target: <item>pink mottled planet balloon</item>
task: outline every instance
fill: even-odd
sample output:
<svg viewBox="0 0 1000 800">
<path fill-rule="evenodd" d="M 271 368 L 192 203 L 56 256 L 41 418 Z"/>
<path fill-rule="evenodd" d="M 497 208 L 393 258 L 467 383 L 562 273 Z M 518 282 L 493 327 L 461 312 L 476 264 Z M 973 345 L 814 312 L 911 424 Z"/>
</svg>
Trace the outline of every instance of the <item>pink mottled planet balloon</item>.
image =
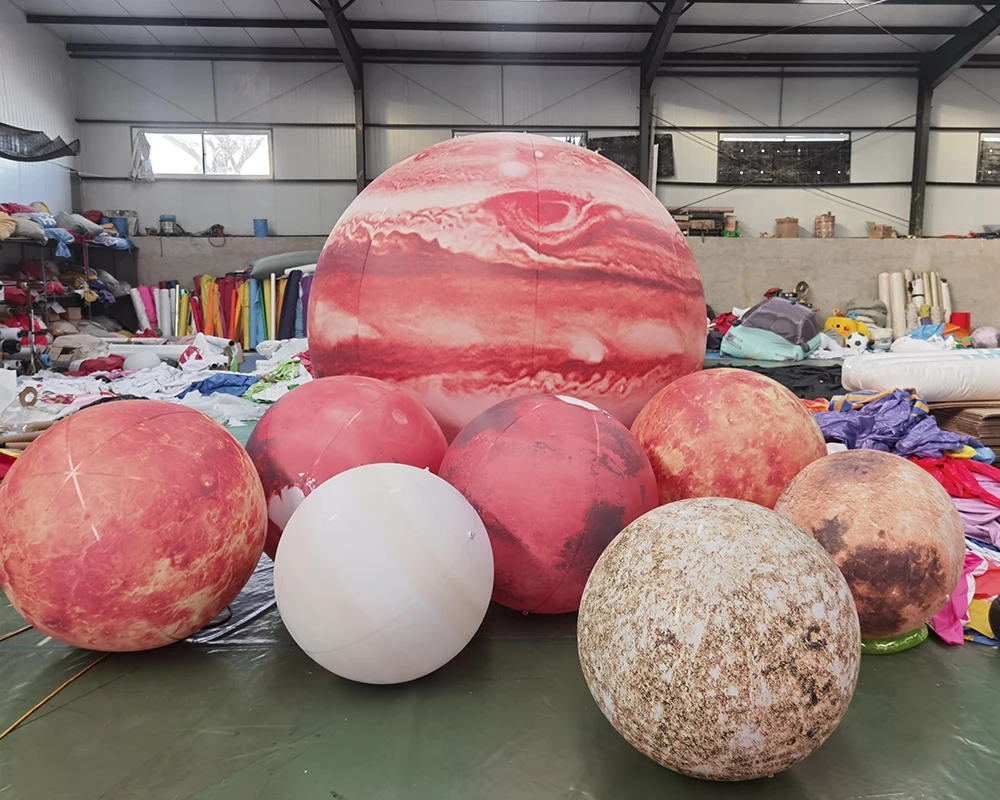
<svg viewBox="0 0 1000 800">
<path fill-rule="evenodd" d="M 246 584 L 260 558 L 265 536 L 266 510 L 261 483 L 243 446 L 219 424 L 201 412 L 160 401 L 131 400 L 88 407 L 61 421 L 39 437 L 11 469 L 0 486 L 0 583 L 15 609 L 42 633 L 77 647 L 108 651 L 138 651 L 169 645 L 198 631 L 224 610 Z"/>
<path fill-rule="evenodd" d="M 628 524 L 657 505 L 655 474 L 639 444 L 622 424 L 595 406 L 566 396 L 536 395 L 510 399 L 482 413 L 460 433 L 441 461 L 440 474 L 466 497 L 483 521 L 491 541 L 495 571 L 493 600 L 511 609 L 542 614 L 576 612 L 588 577 L 602 552 Z"/>
<path fill-rule="evenodd" d="M 327 240 L 312 287 L 309 314 L 311 359 L 321 375 L 362 374 L 396 383 L 409 391 L 431 411 L 450 440 L 479 413 L 510 397 L 535 392 L 568 394 L 599 405 L 628 426 L 651 395 L 672 381 L 701 367 L 705 345 L 705 302 L 700 278 L 688 244 L 663 206 L 641 183 L 611 162 L 591 151 L 543 136 L 515 133 L 492 133 L 449 139 L 402 161 L 378 177 L 348 208 Z"/>
<path fill-rule="evenodd" d="M 447 446 L 443 433 L 430 413 L 404 391 L 385 382 L 359 376 L 338 376 L 309 382 L 288 393 L 264 414 L 248 440 L 247 449 L 262 481 L 268 508 L 268 531 L 264 550 L 273 560 L 282 533 L 292 514 L 314 488 L 336 475 L 359 466 L 377 463 L 400 463 L 437 472 Z"/>
</svg>

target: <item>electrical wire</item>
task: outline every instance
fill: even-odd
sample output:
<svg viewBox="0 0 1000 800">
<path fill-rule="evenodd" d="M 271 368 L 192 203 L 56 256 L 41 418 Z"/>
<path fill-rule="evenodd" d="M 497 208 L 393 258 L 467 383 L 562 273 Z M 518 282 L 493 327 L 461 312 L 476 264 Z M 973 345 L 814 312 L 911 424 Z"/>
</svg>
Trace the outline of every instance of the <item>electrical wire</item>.
<svg viewBox="0 0 1000 800">
<path fill-rule="evenodd" d="M 29 630 L 34 626 L 28 625 L 16 630 L 11 632 L 0 637 L 0 642 L 10 639 L 19 634 Z"/>
<path fill-rule="evenodd" d="M 809 184 L 800 184 L 788 188 L 799 188 L 814 193 L 820 193 L 877 213 L 888 218 L 904 222 L 908 220 L 881 209 L 871 207 L 857 201 L 837 195 L 825 189 Z M 719 155 L 736 158 L 719 150 L 717 146 L 699 137 L 694 135 L 664 118 L 654 113 L 653 117 L 667 125 L 680 134 Z M 736 190 L 766 183 L 757 178 L 736 186 L 730 187 L 682 206 L 682 208 L 689 208 L 724 195 Z M 865 139 L 891 129 L 895 126 L 914 118 L 917 114 L 913 114 L 852 140 L 852 145 Z M 795 161 L 791 166 L 795 167 L 800 166 L 821 157 L 822 153 Z"/>
<path fill-rule="evenodd" d="M 105 653 L 93 661 L 62 684 L 18 719 L 10 726 L 0 734 L 0 741 L 12 732 L 24 722 L 36 711 L 52 699 L 64 689 L 110 655 L 110 653 Z"/>
<path fill-rule="evenodd" d="M 818 23 L 856 12 L 859 8 L 849 4 L 848 0 L 844 0 L 850 8 L 806 22 L 799 23 L 770 31 L 745 37 L 731 41 L 713 44 L 687 50 L 681 53 L 693 53 L 742 43 L 814 25 Z M 880 5 L 888 0 L 873 0 L 862 7 L 868 8 Z"/>
</svg>

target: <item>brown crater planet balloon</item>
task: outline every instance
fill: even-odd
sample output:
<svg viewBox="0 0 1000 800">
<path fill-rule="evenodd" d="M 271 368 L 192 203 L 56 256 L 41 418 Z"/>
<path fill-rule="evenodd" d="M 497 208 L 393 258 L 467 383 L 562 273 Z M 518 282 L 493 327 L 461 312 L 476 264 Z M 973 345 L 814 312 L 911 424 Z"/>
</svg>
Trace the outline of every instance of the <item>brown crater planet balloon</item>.
<svg viewBox="0 0 1000 800">
<path fill-rule="evenodd" d="M 578 647 L 586 682 L 603 713 L 631 745 L 669 769 L 700 778 L 726 781 L 747 780 L 774 775 L 809 755 L 831 735 L 843 718 L 854 692 L 860 665 L 860 630 L 847 582 L 820 546 L 794 524 L 762 506 L 738 500 L 707 498 L 682 501 L 652 510 L 628 526 L 600 557 L 587 583 L 578 617 Z"/>
<path fill-rule="evenodd" d="M 824 438 L 812 415 L 788 389 L 769 378 L 742 369 L 712 369 L 688 375 L 672 383 L 654 396 L 640 412 L 631 429 L 648 456 L 656 475 L 661 504 L 696 497 L 725 497 L 747 500 L 772 509 L 784 488 L 805 466 L 826 455 Z"/>
<path fill-rule="evenodd" d="M 851 589 L 857 606 L 863 638 L 894 637 L 919 627 L 945 605 L 960 580 L 965 551 L 962 521 L 949 495 L 928 473 L 900 456 L 870 450 L 854 450 L 828 456 L 808 466 L 791 482 L 774 509 L 813 535 L 836 561 Z"/>
</svg>

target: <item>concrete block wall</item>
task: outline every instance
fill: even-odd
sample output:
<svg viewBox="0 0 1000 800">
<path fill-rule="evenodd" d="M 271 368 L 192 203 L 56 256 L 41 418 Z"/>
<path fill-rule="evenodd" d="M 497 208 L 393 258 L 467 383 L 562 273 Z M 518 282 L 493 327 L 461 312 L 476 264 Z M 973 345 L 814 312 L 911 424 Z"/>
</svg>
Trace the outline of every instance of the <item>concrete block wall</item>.
<svg viewBox="0 0 1000 800">
<path fill-rule="evenodd" d="M 858 297 L 876 297 L 878 272 L 937 270 L 950 283 L 955 310 L 971 312 L 974 325 L 1000 326 L 1000 241 L 927 239 L 922 240 L 705 238 L 689 240 L 701 274 L 708 302 L 719 313 L 735 306 L 744 307 L 760 301 L 768 288 L 781 287 L 790 290 L 802 279 L 811 284 L 810 302 L 824 315 Z M 208 239 L 186 238 L 159 239 L 146 237 L 138 238 L 140 279 L 147 284 L 174 278 L 189 286 L 195 275 L 207 272 L 215 275 L 245 269 L 251 261 L 265 255 L 289 251 L 321 249 L 327 237 L 230 237 L 224 247 L 214 247 Z"/>
</svg>

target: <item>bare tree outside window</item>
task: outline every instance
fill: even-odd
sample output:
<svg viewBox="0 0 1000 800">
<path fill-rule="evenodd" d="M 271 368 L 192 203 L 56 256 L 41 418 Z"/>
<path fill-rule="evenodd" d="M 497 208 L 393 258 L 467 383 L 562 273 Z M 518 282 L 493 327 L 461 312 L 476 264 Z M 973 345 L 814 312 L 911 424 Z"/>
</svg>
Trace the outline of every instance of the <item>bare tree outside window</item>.
<svg viewBox="0 0 1000 800">
<path fill-rule="evenodd" d="M 150 158 L 155 175 L 184 175 L 266 177 L 271 176 L 270 149 L 270 132 L 176 131 L 145 131 L 150 147 Z"/>
</svg>

